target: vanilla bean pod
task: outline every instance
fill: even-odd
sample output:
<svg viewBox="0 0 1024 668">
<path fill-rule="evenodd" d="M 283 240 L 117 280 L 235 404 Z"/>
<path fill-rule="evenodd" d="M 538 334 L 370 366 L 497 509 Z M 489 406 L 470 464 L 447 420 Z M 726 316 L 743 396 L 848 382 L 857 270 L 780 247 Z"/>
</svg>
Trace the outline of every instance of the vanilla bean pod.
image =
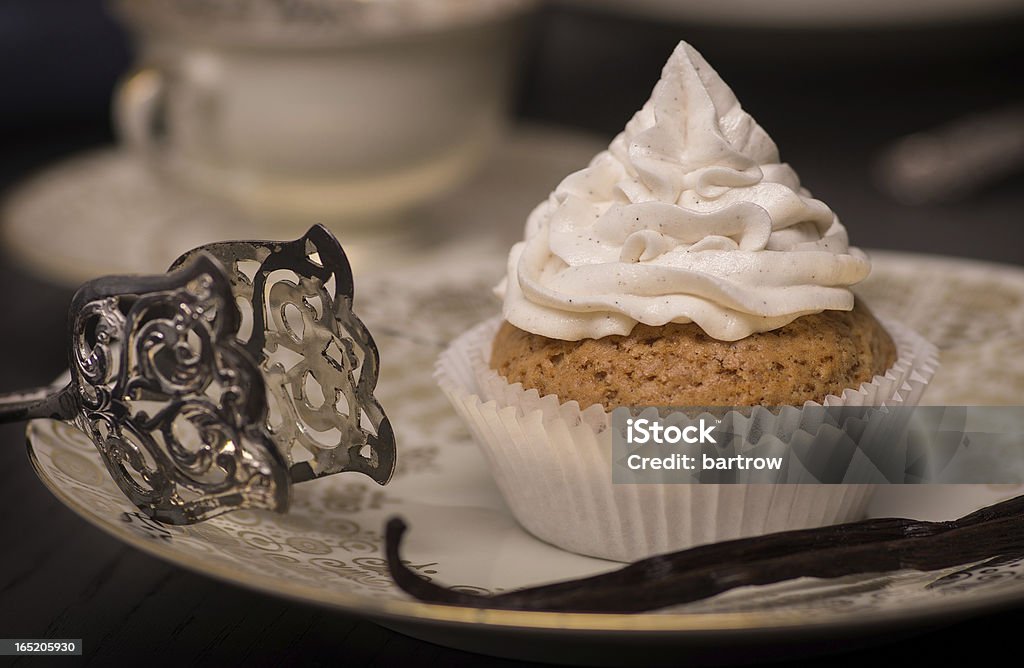
<svg viewBox="0 0 1024 668">
<path fill-rule="evenodd" d="M 728 541 L 644 559 L 609 573 L 489 596 L 453 590 L 425 580 L 402 564 L 398 550 L 407 525 L 398 517 L 387 522 L 386 545 L 389 569 L 398 586 L 419 600 L 472 607 L 565 612 L 641 612 L 704 599 L 741 586 L 769 584 L 802 577 L 834 578 L 849 575 L 910 569 L 930 571 L 1008 555 L 1024 555 L 1024 495 L 979 510 L 954 521 L 928 522 L 897 518 L 885 518 Z"/>
</svg>

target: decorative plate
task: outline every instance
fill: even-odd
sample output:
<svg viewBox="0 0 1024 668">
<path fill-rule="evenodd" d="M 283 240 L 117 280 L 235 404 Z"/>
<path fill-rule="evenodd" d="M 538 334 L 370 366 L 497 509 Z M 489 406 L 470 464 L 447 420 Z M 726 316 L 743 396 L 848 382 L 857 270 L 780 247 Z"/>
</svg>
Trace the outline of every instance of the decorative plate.
<svg viewBox="0 0 1024 668">
<path fill-rule="evenodd" d="M 814 629 L 815 635 L 862 633 L 871 626 L 908 624 L 982 611 L 998 605 L 1024 601 L 1024 560 L 983 568 L 955 568 L 932 573 L 906 572 L 825 580 L 806 579 L 764 587 L 742 588 L 709 600 L 654 613 L 630 615 L 561 614 L 469 609 L 413 602 L 390 582 L 382 555 L 382 528 L 388 516 L 403 515 L 412 527 L 403 552 L 414 570 L 443 583 L 482 592 L 493 592 L 602 572 L 619 565 L 568 553 L 533 538 L 516 524 L 489 478 L 484 460 L 431 378 L 434 360 L 449 339 L 498 309 L 489 289 L 503 268 L 502 257 L 482 257 L 476 262 L 437 256 L 408 272 L 362 277 L 356 292 L 356 308 L 377 339 L 383 361 L 377 395 L 390 414 L 399 444 L 399 467 L 392 483 L 382 488 L 363 477 L 342 475 L 296 486 L 291 514 L 238 511 L 195 526 L 163 526 L 138 513 L 107 476 L 90 441 L 75 429 L 48 420 L 29 425 L 29 452 L 39 477 L 62 502 L 89 521 L 124 542 L 186 568 L 264 592 L 355 612 L 414 636 L 467 649 L 531 658 L 652 663 L 660 652 L 721 648 L 738 642 L 776 643 Z M 943 365 L 926 396 L 926 403 L 1007 403 L 1024 394 L 1024 269 L 952 259 L 878 252 L 872 277 L 861 290 L 876 312 L 895 314 L 943 348 Z M 872 515 L 908 515 L 927 519 L 950 518 L 1023 491 L 1019 487 L 961 486 L 949 488 L 892 486 L 881 490 L 871 508 Z M 494 642 L 514 635 L 531 642 Z M 645 653 L 628 652 L 643 639 Z"/>
</svg>

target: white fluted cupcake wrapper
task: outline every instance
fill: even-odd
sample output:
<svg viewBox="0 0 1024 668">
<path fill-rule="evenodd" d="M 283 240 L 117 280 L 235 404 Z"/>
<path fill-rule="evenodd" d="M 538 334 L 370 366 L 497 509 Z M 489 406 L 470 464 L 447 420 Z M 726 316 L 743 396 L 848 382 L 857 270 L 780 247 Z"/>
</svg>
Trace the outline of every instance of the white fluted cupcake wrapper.
<svg viewBox="0 0 1024 668">
<path fill-rule="evenodd" d="M 871 485 L 767 484 L 612 484 L 610 415 L 599 404 L 587 408 L 511 384 L 489 367 L 491 344 L 502 319 L 496 318 L 480 324 L 456 339 L 437 361 L 436 376 L 439 384 L 483 451 L 500 490 L 520 524 L 539 538 L 573 552 L 622 561 L 632 561 L 654 554 L 717 541 L 784 530 L 827 525 L 861 518 L 875 486 Z M 916 406 L 937 365 L 937 348 L 901 324 L 885 321 L 884 325 L 895 341 L 899 358 L 889 371 L 856 388 L 807 406 Z M 770 434 L 786 446 L 813 438 L 818 446 L 831 435 L 838 440 L 843 432 L 808 423 L 801 408 L 788 408 L 776 415 L 763 410 L 744 420 L 750 433 Z M 807 416 L 823 416 L 824 411 L 810 411 Z"/>
</svg>

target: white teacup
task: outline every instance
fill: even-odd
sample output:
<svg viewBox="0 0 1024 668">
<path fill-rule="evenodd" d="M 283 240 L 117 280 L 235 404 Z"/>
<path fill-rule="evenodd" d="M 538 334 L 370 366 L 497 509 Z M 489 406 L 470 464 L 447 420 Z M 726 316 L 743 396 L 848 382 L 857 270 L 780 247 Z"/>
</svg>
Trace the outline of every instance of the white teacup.
<svg viewBox="0 0 1024 668">
<path fill-rule="evenodd" d="M 124 141 L 177 181 L 238 204 L 259 220 L 301 228 L 316 221 L 331 224 L 386 218 L 455 185 L 474 170 L 501 129 L 522 15 L 530 0 L 290 0 L 120 0 L 115 7 L 139 38 L 139 67 L 122 82 L 115 100 L 116 122 Z"/>
</svg>

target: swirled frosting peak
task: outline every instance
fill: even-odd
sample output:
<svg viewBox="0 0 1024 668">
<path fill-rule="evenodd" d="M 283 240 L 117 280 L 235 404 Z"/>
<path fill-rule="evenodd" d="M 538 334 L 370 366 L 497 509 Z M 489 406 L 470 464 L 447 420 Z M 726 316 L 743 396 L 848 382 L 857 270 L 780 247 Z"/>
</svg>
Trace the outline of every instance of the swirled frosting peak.
<svg viewBox="0 0 1024 668">
<path fill-rule="evenodd" d="M 795 170 L 780 161 L 776 144 L 739 103 L 730 89 L 696 50 L 681 42 L 667 63 L 651 97 L 606 150 L 598 154 L 585 169 L 569 175 L 528 217 L 524 241 L 515 245 L 509 255 L 507 277 L 495 291 L 504 298 L 504 316 L 513 326 L 551 338 L 574 340 L 629 333 L 638 322 L 658 326 L 671 322 L 696 322 L 711 338 L 733 340 L 780 327 L 807 313 L 853 309 L 854 299 L 849 287 L 865 278 L 871 269 L 865 254 L 849 246 L 846 231 L 830 208 L 802 188 Z"/>
</svg>

